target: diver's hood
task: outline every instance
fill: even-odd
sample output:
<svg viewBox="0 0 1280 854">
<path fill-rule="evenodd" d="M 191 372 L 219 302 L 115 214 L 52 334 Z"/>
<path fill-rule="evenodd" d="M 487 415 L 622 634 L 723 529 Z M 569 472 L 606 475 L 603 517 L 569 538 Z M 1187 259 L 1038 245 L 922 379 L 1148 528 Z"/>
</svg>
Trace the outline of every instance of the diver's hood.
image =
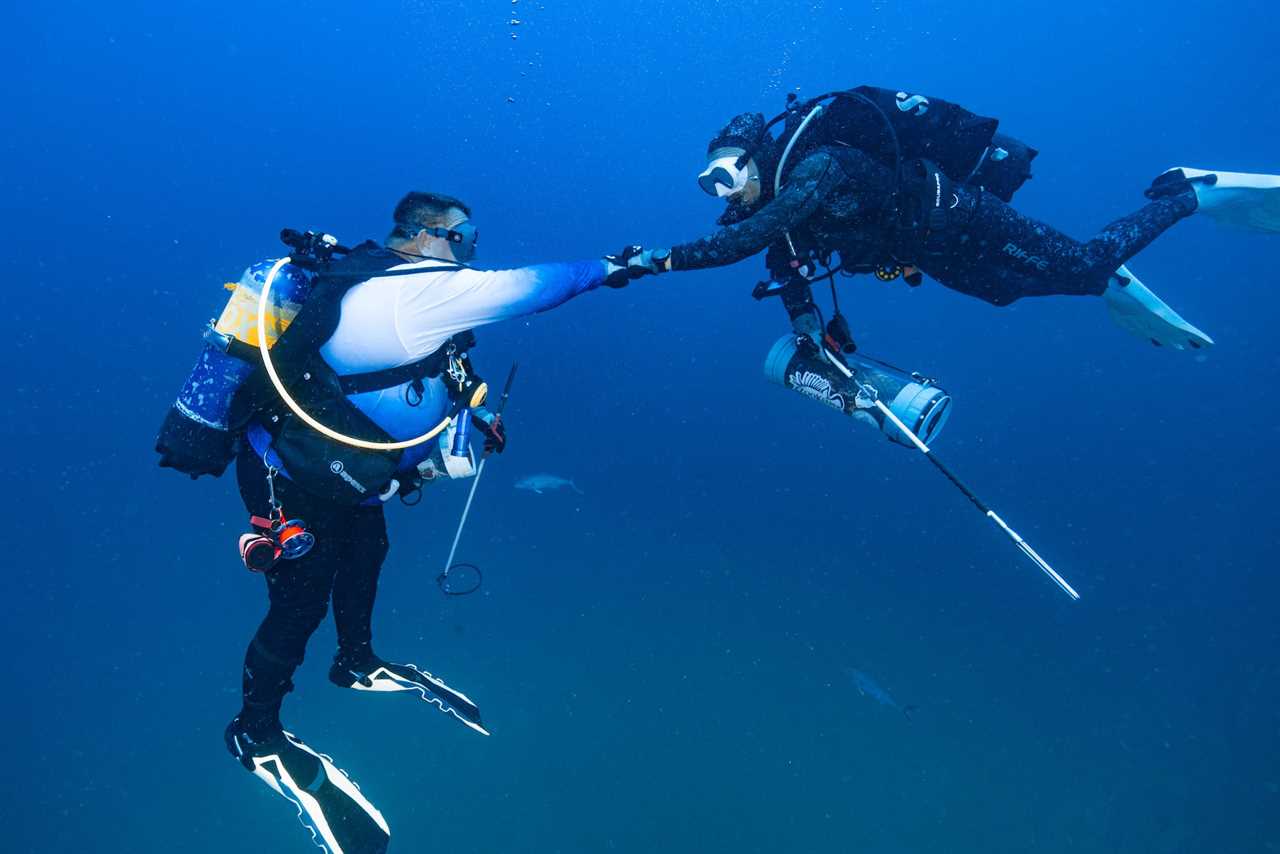
<svg viewBox="0 0 1280 854">
<path fill-rule="evenodd" d="M 745 151 L 751 151 L 757 147 L 765 133 L 765 120 L 762 113 L 743 113 L 731 119 L 709 142 L 707 152 L 710 157 L 719 149 L 735 148 Z"/>
</svg>

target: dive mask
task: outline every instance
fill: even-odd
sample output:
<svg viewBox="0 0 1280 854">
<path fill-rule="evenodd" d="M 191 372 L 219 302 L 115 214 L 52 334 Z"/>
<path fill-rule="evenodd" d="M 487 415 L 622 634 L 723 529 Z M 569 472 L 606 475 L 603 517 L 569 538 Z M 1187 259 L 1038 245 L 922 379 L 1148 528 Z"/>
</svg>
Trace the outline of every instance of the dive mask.
<svg viewBox="0 0 1280 854">
<path fill-rule="evenodd" d="M 735 195 L 743 190 L 751 178 L 748 165 L 739 166 L 738 162 L 744 152 L 736 148 L 725 148 L 713 152 L 707 167 L 698 177 L 699 186 L 709 195 L 723 198 Z"/>
<path fill-rule="evenodd" d="M 475 258 L 478 241 L 478 229 L 467 219 L 449 228 L 420 226 L 420 230 L 432 236 L 442 238 L 449 242 L 455 260 L 464 264 Z"/>
</svg>

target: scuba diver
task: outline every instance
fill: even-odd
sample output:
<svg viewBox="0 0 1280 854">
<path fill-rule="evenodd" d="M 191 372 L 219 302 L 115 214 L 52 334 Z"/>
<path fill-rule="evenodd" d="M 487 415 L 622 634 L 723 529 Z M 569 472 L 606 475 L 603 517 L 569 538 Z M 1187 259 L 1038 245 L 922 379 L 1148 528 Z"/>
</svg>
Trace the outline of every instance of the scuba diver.
<svg viewBox="0 0 1280 854">
<path fill-rule="evenodd" d="M 1036 149 L 997 131 L 998 122 L 937 98 L 866 86 L 804 100 L 789 94 L 786 111 L 768 123 L 760 112 L 737 115 L 709 142 L 707 167 L 698 178 L 703 190 L 728 202 L 716 234 L 666 250 L 649 250 L 643 256 L 646 269 L 656 273 L 730 265 L 765 249 L 770 281 L 756 286 L 755 297 L 780 296 L 798 332 L 830 337 L 835 349 L 852 352 L 853 344 L 839 311 L 824 331 L 809 286 L 838 274 L 872 273 L 886 282 L 900 277 L 917 286 L 925 273 L 945 286 L 1001 307 L 1027 296 L 1101 295 L 1117 325 L 1159 346 L 1198 349 L 1212 346 L 1212 339 L 1168 307 L 1125 266 L 1128 260 L 1176 223 L 1196 212 L 1252 230 L 1280 234 L 1280 177 L 1175 167 L 1156 178 L 1146 192 L 1149 202 L 1082 243 L 1017 211 L 1008 204 L 1028 177 Z M 783 131 L 775 138 L 769 129 L 780 122 Z"/>
<path fill-rule="evenodd" d="M 221 318 L 206 329 L 204 352 L 162 425 L 157 444 L 161 464 L 192 476 L 220 475 L 234 457 L 238 484 L 253 529 L 239 539 L 245 567 L 264 575 L 270 607 L 244 653 L 242 708 L 225 730 L 226 747 L 241 764 L 294 804 L 316 842 L 333 853 L 385 851 L 390 831 L 381 814 L 331 760 L 282 727 L 279 710 L 308 642 L 332 603 L 339 645 L 328 678 L 340 687 L 371 693 L 414 693 L 475 731 L 486 735 L 476 703 L 424 669 L 383 659 L 372 648 L 372 615 L 379 574 L 389 546 L 382 504 L 393 497 L 416 504 L 423 487 L 436 480 L 475 476 L 475 460 L 467 441 L 472 428 L 483 434 L 486 451 L 503 451 L 508 438 L 499 411 L 486 410 L 487 386 L 475 373 L 469 354 L 477 326 L 548 310 L 601 285 L 619 287 L 644 274 L 634 248 L 597 260 L 488 271 L 470 267 L 479 237 L 468 206 L 457 198 L 411 191 L 393 209 L 394 227 L 383 247 L 371 240 L 348 250 L 327 234 L 283 232 L 290 256 L 250 267 L 236 285 Z"/>
<path fill-rule="evenodd" d="M 764 250 L 769 277 L 752 291 L 757 300 L 777 295 L 790 316 L 793 331 L 775 342 L 764 363 L 767 379 L 880 431 L 887 439 L 920 452 L 973 506 L 1073 601 L 1081 595 L 1048 561 L 934 453 L 930 445 L 950 417 L 951 397 L 929 376 L 899 369 L 859 352 L 837 299 L 835 276 L 865 273 L 918 286 L 926 273 L 945 286 L 1001 307 L 1026 296 L 1100 295 L 1118 326 L 1155 344 L 1181 350 L 1211 347 L 1214 341 L 1167 306 L 1128 269 L 1126 262 L 1176 223 L 1196 212 L 1253 231 L 1280 233 L 1280 176 L 1175 168 L 1157 176 L 1146 191 L 1148 203 L 1083 243 L 1016 211 L 1008 202 L 1029 177 L 1036 149 L 996 131 L 999 123 L 939 98 L 864 86 L 803 100 L 789 94 L 785 111 L 767 123 L 761 113 L 739 114 L 710 140 L 701 189 L 728 202 L 717 233 L 668 249 L 640 250 L 640 267 L 653 274 L 731 265 Z M 813 298 L 812 285 L 830 281 L 833 309 L 829 322 Z"/>
</svg>

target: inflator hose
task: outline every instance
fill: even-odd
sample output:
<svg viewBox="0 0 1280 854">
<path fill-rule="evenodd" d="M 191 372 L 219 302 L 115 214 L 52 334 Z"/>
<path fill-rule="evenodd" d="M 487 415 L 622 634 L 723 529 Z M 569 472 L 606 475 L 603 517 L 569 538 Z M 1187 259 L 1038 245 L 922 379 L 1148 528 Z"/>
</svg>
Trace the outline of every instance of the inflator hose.
<svg viewBox="0 0 1280 854">
<path fill-rule="evenodd" d="M 290 255 L 275 262 L 266 277 L 259 298 L 257 325 L 259 350 L 268 376 L 277 393 L 291 411 L 305 423 L 321 434 L 334 441 L 348 446 L 377 451 L 395 451 L 423 444 L 435 437 L 448 426 L 450 420 L 447 416 L 441 423 L 429 431 L 413 439 L 393 442 L 375 442 L 344 435 L 322 424 L 302 409 L 284 387 L 276 371 L 270 356 L 266 333 L 266 318 L 270 289 L 279 271 L 292 260 Z"/>
<path fill-rule="evenodd" d="M 788 142 L 780 158 L 774 177 L 774 199 L 779 196 L 783 170 L 796 143 L 813 119 L 817 117 L 824 109 L 823 104 L 817 104 L 806 116 Z M 789 231 L 785 231 L 784 234 L 793 258 L 798 257 L 793 240 Z"/>
</svg>

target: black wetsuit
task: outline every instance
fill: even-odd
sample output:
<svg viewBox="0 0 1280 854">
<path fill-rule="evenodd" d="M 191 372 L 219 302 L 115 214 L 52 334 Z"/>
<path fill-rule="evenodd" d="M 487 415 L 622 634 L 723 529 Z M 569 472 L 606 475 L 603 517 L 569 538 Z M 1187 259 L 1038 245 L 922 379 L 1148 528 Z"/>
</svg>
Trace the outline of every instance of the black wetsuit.
<svg viewBox="0 0 1280 854">
<path fill-rule="evenodd" d="M 282 560 L 265 576 L 270 606 L 246 652 L 243 679 L 244 705 L 239 719 L 251 734 L 275 732 L 280 726 L 278 715 L 283 698 L 292 688 L 292 675 L 304 657 L 307 641 L 323 620 L 332 599 L 340 655 L 358 660 L 370 652 L 372 615 L 379 574 L 389 548 L 382 505 L 353 507 L 331 503 L 308 494 L 281 475 L 275 478 L 276 496 L 290 517 L 301 518 L 318 537 L 312 551 L 297 560 Z M 237 458 L 236 472 L 241 497 L 251 514 L 266 517 L 270 507 L 265 465 L 247 445 Z"/>
<path fill-rule="evenodd" d="M 794 280 L 793 257 L 783 234 L 789 231 L 795 244 L 823 256 L 837 251 L 845 265 L 874 264 L 888 260 L 917 267 L 946 286 L 997 305 L 1007 305 L 1024 296 L 1101 294 L 1115 270 L 1175 223 L 1196 210 L 1196 199 L 1192 191 L 1150 202 L 1137 211 L 1110 224 L 1089 241 L 1081 243 L 1047 225 L 1020 214 L 1009 205 L 978 187 L 952 184 L 946 232 L 929 252 L 920 252 L 915 237 L 894 226 L 895 186 L 891 170 L 863 151 L 834 145 L 817 147 L 787 173 L 779 194 L 736 223 L 733 208 L 722 222 L 732 222 L 711 236 L 672 248 L 672 270 L 699 269 L 732 264 L 768 248 L 767 264 L 776 282 Z M 772 189 L 772 171 L 761 179 Z"/>
</svg>

